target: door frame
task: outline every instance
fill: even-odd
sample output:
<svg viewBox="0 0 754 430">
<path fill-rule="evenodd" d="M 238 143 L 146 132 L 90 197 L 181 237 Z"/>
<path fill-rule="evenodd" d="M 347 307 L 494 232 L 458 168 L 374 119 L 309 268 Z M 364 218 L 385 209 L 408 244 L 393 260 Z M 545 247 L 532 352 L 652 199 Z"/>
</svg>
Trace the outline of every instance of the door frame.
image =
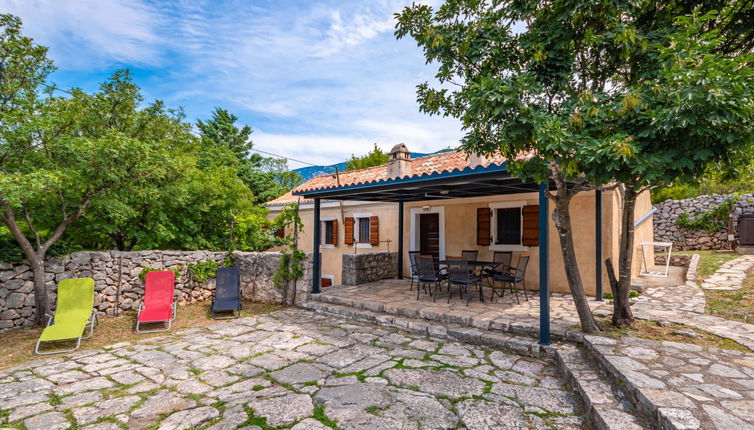
<svg viewBox="0 0 754 430">
<path fill-rule="evenodd" d="M 410 210 L 410 251 L 420 251 L 420 215 L 438 213 L 439 223 L 439 255 L 440 259 L 445 259 L 445 211 L 443 205 L 426 209 L 422 207 L 412 208 Z"/>
</svg>

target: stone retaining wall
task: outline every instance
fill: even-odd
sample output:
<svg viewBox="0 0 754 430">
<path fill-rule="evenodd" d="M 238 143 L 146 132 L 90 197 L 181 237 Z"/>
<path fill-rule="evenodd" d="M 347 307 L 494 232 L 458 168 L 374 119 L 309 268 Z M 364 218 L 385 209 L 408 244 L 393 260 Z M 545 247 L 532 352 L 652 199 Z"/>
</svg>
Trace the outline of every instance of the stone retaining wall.
<svg viewBox="0 0 754 430">
<path fill-rule="evenodd" d="M 372 252 L 368 253 L 343 254 L 342 258 L 342 283 L 345 285 L 354 285 L 397 277 L 397 252 Z"/>
<path fill-rule="evenodd" d="M 78 277 L 91 277 L 95 279 L 95 307 L 100 313 L 115 314 L 122 310 L 138 309 L 144 292 L 143 282 L 138 275 L 146 268 L 177 270 L 179 274 L 176 280 L 176 299 L 180 305 L 211 299 L 216 282 L 213 278 L 201 284 L 194 280 L 186 266 L 211 259 L 222 263 L 228 252 L 190 251 L 137 251 L 131 252 L 103 251 L 98 252 L 76 252 L 62 258 L 49 259 L 46 263 L 45 277 L 51 306 L 55 305 L 57 282 L 64 279 Z M 25 264 L 0 263 L 0 329 L 32 325 L 35 311 L 31 268 Z M 243 299 L 268 303 L 283 303 L 283 288 L 277 287 L 273 277 L 279 264 L 280 254 L 271 252 L 234 252 L 236 266 L 240 268 Z M 304 299 L 311 286 L 311 265 L 307 262 L 304 278 L 297 282 L 297 302 Z"/>
<path fill-rule="evenodd" d="M 724 202 L 730 196 L 716 194 L 681 200 L 668 200 L 655 205 L 657 209 L 653 217 L 654 233 L 654 240 L 674 243 L 674 249 L 683 250 L 712 250 L 727 249 L 727 228 L 723 229 L 714 233 L 709 233 L 704 230 L 692 230 L 681 227 L 675 222 L 681 213 L 689 213 L 692 217 L 696 213 L 711 211 Z M 735 206 L 734 224 L 737 220 L 739 214 L 743 213 L 754 213 L 754 197 L 751 193 L 742 196 Z"/>
</svg>

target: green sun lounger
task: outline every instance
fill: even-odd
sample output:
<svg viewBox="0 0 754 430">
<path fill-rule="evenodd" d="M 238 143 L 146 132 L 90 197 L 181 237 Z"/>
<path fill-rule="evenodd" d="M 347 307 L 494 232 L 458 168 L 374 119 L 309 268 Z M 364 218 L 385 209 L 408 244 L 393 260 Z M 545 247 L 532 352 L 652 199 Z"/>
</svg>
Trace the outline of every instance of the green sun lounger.
<svg viewBox="0 0 754 430">
<path fill-rule="evenodd" d="M 76 351 L 80 346 L 81 340 L 91 338 L 96 321 L 96 313 L 93 309 L 94 299 L 94 280 L 90 278 L 76 278 L 61 280 L 58 285 L 56 312 L 54 316 L 49 316 L 48 323 L 37 342 L 35 352 L 40 355 L 44 355 Z M 71 341 L 76 340 L 76 346 L 72 349 L 40 352 L 41 343 L 48 342 Z M 90 330 L 88 336 L 83 337 L 86 328 Z"/>
</svg>

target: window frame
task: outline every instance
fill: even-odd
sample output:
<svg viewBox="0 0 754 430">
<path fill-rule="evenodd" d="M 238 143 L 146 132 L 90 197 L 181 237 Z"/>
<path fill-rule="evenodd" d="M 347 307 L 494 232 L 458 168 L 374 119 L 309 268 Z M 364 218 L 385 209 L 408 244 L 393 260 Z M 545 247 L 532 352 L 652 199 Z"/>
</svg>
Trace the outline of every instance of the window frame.
<svg viewBox="0 0 754 430">
<path fill-rule="evenodd" d="M 326 233 L 327 229 L 327 222 L 333 223 L 332 222 L 338 219 L 335 217 L 328 217 L 326 218 L 321 218 L 320 221 L 321 240 L 320 249 L 331 249 L 335 248 L 337 244 L 333 243 L 326 243 L 327 237 Z"/>
<path fill-rule="evenodd" d="M 488 250 L 495 251 L 515 251 L 524 252 L 529 251 L 529 246 L 523 246 L 523 207 L 529 205 L 529 203 L 525 201 L 509 201 L 507 202 L 498 202 L 489 204 L 493 218 L 490 227 L 492 240 Z M 498 235 L 498 209 L 511 209 L 514 208 L 518 208 L 520 217 L 519 226 L 519 244 L 501 244 L 497 243 Z"/>
<path fill-rule="evenodd" d="M 367 229 L 366 234 L 368 238 L 366 242 L 361 242 L 360 239 L 361 232 L 361 228 L 360 224 L 362 219 L 366 219 L 371 229 L 371 222 L 370 218 L 375 215 L 371 213 L 357 213 L 352 215 L 354 219 L 354 243 L 357 248 L 363 248 L 367 249 L 373 247 L 370 242 L 370 229 Z"/>
</svg>

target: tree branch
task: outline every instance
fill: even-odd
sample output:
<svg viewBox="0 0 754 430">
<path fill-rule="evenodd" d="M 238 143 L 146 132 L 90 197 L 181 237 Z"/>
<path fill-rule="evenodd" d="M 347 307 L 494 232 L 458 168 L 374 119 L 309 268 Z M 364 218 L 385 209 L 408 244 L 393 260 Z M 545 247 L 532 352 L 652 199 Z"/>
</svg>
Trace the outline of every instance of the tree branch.
<svg viewBox="0 0 754 430">
<path fill-rule="evenodd" d="M 26 203 L 22 199 L 21 203 L 23 210 L 25 219 L 30 231 L 34 234 L 37 247 L 37 249 L 41 249 L 41 240 L 40 235 L 33 225 Z"/>
</svg>

